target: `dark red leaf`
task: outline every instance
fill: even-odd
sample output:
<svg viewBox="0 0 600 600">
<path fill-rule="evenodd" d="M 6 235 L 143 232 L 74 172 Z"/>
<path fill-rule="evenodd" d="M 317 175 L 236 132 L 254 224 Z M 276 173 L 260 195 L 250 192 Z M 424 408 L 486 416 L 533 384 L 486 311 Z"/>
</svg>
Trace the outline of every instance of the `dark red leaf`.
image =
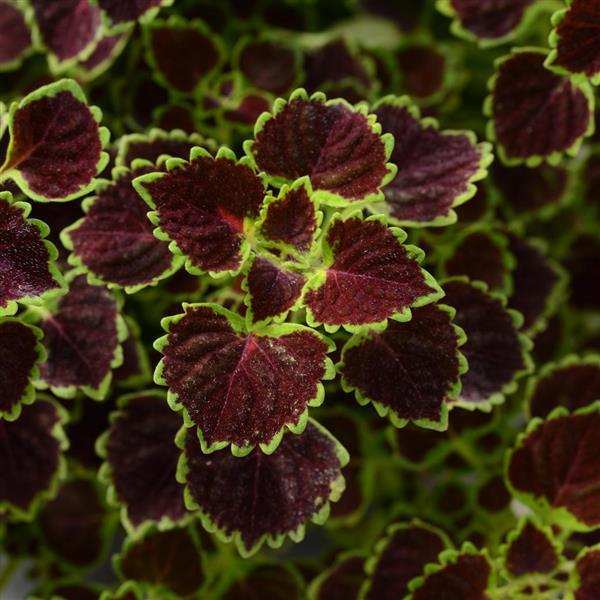
<svg viewBox="0 0 600 600">
<path fill-rule="evenodd" d="M 304 598 L 301 579 L 298 574 L 284 563 L 278 564 L 259 564 L 254 565 L 251 571 L 233 581 L 219 600 L 267 600 L 300 600 Z"/>
<path fill-rule="evenodd" d="M 493 132 L 501 156 L 505 162 L 514 163 L 526 162 L 533 167 L 546 158 L 553 160 L 565 152 L 576 154 L 581 139 L 593 131 L 592 99 L 589 88 L 578 86 L 567 78 L 553 73 L 544 67 L 545 52 L 535 50 L 519 50 L 504 58 L 497 64 L 496 75 L 489 106 L 493 122 Z"/>
<path fill-rule="evenodd" d="M 164 395 L 158 392 L 139 392 L 130 396 L 125 396 L 119 404 L 119 410 L 111 420 L 111 424 L 105 442 L 107 465 L 105 471 L 116 491 L 120 504 L 126 510 L 127 525 L 136 528 L 148 521 L 161 521 L 174 522 L 180 520 L 186 513 L 183 501 L 183 487 L 175 479 L 177 463 L 180 453 L 174 442 L 176 433 L 182 424 L 181 417 L 170 409 Z"/>
<path fill-rule="evenodd" d="M 12 418 L 17 417 L 20 411 L 20 403 L 30 403 L 34 399 L 33 381 L 39 374 L 38 364 L 43 358 L 43 349 L 39 344 L 42 334 L 40 330 L 29 326 L 14 319 L 2 319 L 0 323 L 0 374 L 0 412 L 4 418 Z"/>
<path fill-rule="evenodd" d="M 194 429 L 188 429 L 185 435 L 184 449 L 187 466 L 184 470 L 190 497 L 202 512 L 205 527 L 213 523 L 225 539 L 234 538 L 240 552 L 245 556 L 255 552 L 266 538 L 271 545 L 278 546 L 288 533 L 296 542 L 302 538 L 305 524 L 309 519 L 319 523 L 326 518 L 329 501 L 337 501 L 343 488 L 341 469 L 347 461 L 347 454 L 331 435 L 311 421 L 301 435 L 286 434 L 274 454 L 265 455 L 257 449 L 243 458 L 233 456 L 230 452 L 223 451 L 208 455 L 202 452 Z M 237 492 L 232 495 L 232 485 Z"/>
<path fill-rule="evenodd" d="M 549 365 L 540 372 L 539 378 L 531 382 L 528 395 L 528 402 L 531 415 L 546 418 L 557 406 L 563 406 L 572 411 L 590 405 L 600 397 L 600 363 L 592 357 L 588 359 L 578 359 L 574 357 L 569 357 L 557 365 Z"/>
<path fill-rule="evenodd" d="M 446 295 L 443 301 L 456 309 L 455 323 L 465 331 L 467 340 L 461 351 L 467 359 L 469 370 L 462 377 L 462 389 L 459 398 L 470 406 L 503 400 L 503 393 L 510 389 L 510 385 L 528 366 L 528 358 L 522 346 L 524 342 L 517 332 L 513 317 L 504 307 L 501 301 L 474 284 L 461 280 L 451 280 L 442 285 Z"/>
<path fill-rule="evenodd" d="M 31 35 L 23 13 L 12 1 L 4 0 L 0 4 L 0 66 L 4 69 L 15 66 L 31 47 Z"/>
<path fill-rule="evenodd" d="M 275 102 L 273 115 L 257 123 L 256 140 L 246 148 L 253 156 L 259 168 L 267 173 L 278 184 L 308 175 L 314 188 L 319 191 L 323 201 L 335 204 L 368 199 L 378 199 L 380 188 L 390 176 L 391 170 L 386 164 L 392 140 L 379 135 L 379 126 L 371 124 L 366 115 L 339 101 L 325 101 L 321 94 L 308 98 L 301 91 L 293 93 L 288 103 Z"/>
<path fill-rule="evenodd" d="M 271 103 L 267 96 L 256 93 L 248 93 L 232 108 L 223 111 L 222 116 L 228 122 L 244 126 L 253 126 L 262 113 L 266 112 L 270 109 Z"/>
<path fill-rule="evenodd" d="M 39 516 L 39 525 L 46 548 L 63 560 L 79 568 L 90 566 L 101 558 L 104 550 L 106 533 L 104 529 L 108 527 L 109 514 L 99 495 L 99 491 L 91 481 L 84 479 L 74 479 L 62 484 L 55 498 L 44 505 Z"/>
<path fill-rule="evenodd" d="M 52 55 L 56 57 L 58 66 L 63 62 L 76 58 L 89 49 L 98 36 L 101 20 L 100 10 L 88 0 L 54 0 L 50 3 L 46 0 L 32 0 L 36 23 L 41 35 L 43 42 Z"/>
<path fill-rule="evenodd" d="M 420 44 L 414 44 L 402 48 L 396 52 L 394 57 L 400 71 L 403 92 L 420 100 L 429 99 L 444 91 L 444 84 L 446 79 L 447 59 L 441 51 L 430 45 Z"/>
<path fill-rule="evenodd" d="M 445 429 L 446 425 L 445 398 L 458 394 L 460 373 L 467 368 L 460 362 L 459 347 L 462 341 L 453 325 L 451 312 L 436 305 L 429 305 L 413 311 L 412 319 L 405 323 L 390 320 L 386 329 L 380 333 L 369 331 L 357 333 L 344 347 L 340 369 L 343 379 L 343 384 L 356 391 L 358 402 L 372 401 L 380 414 L 391 413 L 392 422 L 399 427 L 410 421 L 426 421 L 430 427 Z"/>
<path fill-rule="evenodd" d="M 118 33 L 113 35 L 102 35 L 96 45 L 92 53 L 83 61 L 79 65 L 80 76 L 86 81 L 95 78 L 109 68 L 124 48 L 129 38 L 129 33 Z"/>
<path fill-rule="evenodd" d="M 381 550 L 377 555 L 369 581 L 369 585 L 364 600 L 394 600 L 405 597 L 409 593 L 408 583 L 413 579 L 421 574 L 426 564 L 437 562 L 438 556 L 447 546 L 447 539 L 437 530 L 418 522 L 393 525 L 388 531 L 388 535 Z"/>
<path fill-rule="evenodd" d="M 575 567 L 579 581 L 575 594 L 575 600 L 597 600 L 598 594 L 598 589 L 600 589 L 600 548 L 595 547 L 583 551 L 577 558 Z"/>
<path fill-rule="evenodd" d="M 592 406 L 570 415 L 559 415 L 542 422 L 537 422 L 512 452 L 507 469 L 509 482 L 521 500 L 537 509 L 542 505 L 552 510 L 556 523 L 566 522 L 573 529 L 592 529 L 600 526 L 600 472 L 597 459 L 600 454 L 600 412 Z"/>
<path fill-rule="evenodd" d="M 0 438 L 3 450 L 0 454 L 0 502 L 21 517 L 34 510 L 37 498 L 41 495 L 46 497 L 52 494 L 52 484 L 62 467 L 61 451 L 64 445 L 64 435 L 59 423 L 65 419 L 55 405 L 45 400 L 41 399 L 31 405 L 24 406 L 18 419 L 11 422 L 0 419 Z"/>
<path fill-rule="evenodd" d="M 117 568 L 124 578 L 140 582 L 143 587 L 148 587 L 160 590 L 166 588 L 174 593 L 179 597 L 191 597 L 203 583 L 205 576 L 198 545 L 192 537 L 191 532 L 185 529 L 176 529 L 167 531 L 152 531 L 140 539 L 129 538 L 117 560 Z"/>
<path fill-rule="evenodd" d="M 114 25 L 117 25 L 132 21 L 135 21 L 143 17 L 150 11 L 159 7 L 167 1 L 165 0 L 97 0 L 99 7 L 103 10 Z"/>
<path fill-rule="evenodd" d="M 101 112 L 88 106 L 80 88 L 73 80 L 63 80 L 39 88 L 12 106 L 9 124 L 11 140 L 6 161 L 0 170 L 1 176 L 13 178 L 25 194 L 36 200 L 67 200 L 81 195 L 90 189 L 96 174 L 102 169 L 107 158 L 101 151 L 108 138 L 108 130 L 97 127 Z"/>
<path fill-rule="evenodd" d="M 178 129 L 188 133 L 194 133 L 197 129 L 196 117 L 191 107 L 186 104 L 180 103 L 178 104 L 169 104 L 159 108 L 154 112 L 154 116 L 157 126 L 165 130 L 171 130 Z M 194 144 L 198 146 L 203 144 Z"/>
<path fill-rule="evenodd" d="M 173 18 L 168 21 L 162 21 L 156 20 L 150 23 L 145 30 L 145 40 L 149 53 L 151 62 L 161 80 L 178 92 L 189 94 L 193 93 L 206 79 L 211 72 L 218 67 L 221 61 L 221 53 L 220 48 L 202 21 L 187 21 L 177 18 Z"/>
<path fill-rule="evenodd" d="M 435 122 L 420 121 L 418 109 L 403 99 L 388 97 L 375 104 L 374 110 L 384 132 L 392 134 L 395 141 L 391 159 L 398 168 L 397 176 L 383 189 L 389 214 L 399 221 L 423 224 L 427 223 L 444 224 L 454 221 L 455 216 L 451 208 L 469 199 L 477 192 L 473 182 L 485 177 L 487 167 L 491 161 L 491 153 L 488 143 L 477 144 L 473 134 L 439 131 Z"/>
<path fill-rule="evenodd" d="M 366 576 L 364 569 L 365 560 L 363 556 L 357 555 L 350 555 L 352 556 L 342 557 L 329 569 L 311 585 L 312 597 L 315 600 L 358 600 L 359 596 L 359 592 L 365 580 Z"/>
<path fill-rule="evenodd" d="M 273 318 L 283 318 L 297 303 L 301 295 L 307 277 L 301 273 L 279 266 L 273 261 L 259 256 L 253 260 L 247 274 L 246 284 L 248 293 L 248 303 L 252 316 L 252 322 L 256 323 Z"/>
<path fill-rule="evenodd" d="M 456 17 L 462 28 L 470 34 L 483 41 L 501 41 L 510 35 L 515 33 L 517 29 L 523 22 L 526 12 L 530 6 L 534 4 L 536 0 L 506 0 L 499 2 L 495 0 L 448 0 L 444 12 Z"/>
<path fill-rule="evenodd" d="M 548 533 L 542 530 L 529 521 L 525 521 L 524 525 L 517 530 L 509 539 L 508 545 L 505 551 L 505 564 L 508 571 L 514 577 L 539 573 L 550 573 L 558 566 L 560 558 L 558 554 L 553 541 L 548 537 Z"/>
<path fill-rule="evenodd" d="M 113 381 L 117 386 L 138 388 L 151 380 L 149 361 L 146 350 L 140 340 L 140 333 L 138 325 L 130 319 L 126 319 L 127 330 L 128 336 L 122 344 L 123 356 L 123 362 L 113 373 Z"/>
<path fill-rule="evenodd" d="M 157 239 L 152 232 L 154 228 L 147 216 L 148 206 L 133 187 L 132 182 L 135 178 L 154 171 L 155 167 L 148 165 L 140 166 L 134 165 L 132 171 L 124 168 L 115 169 L 112 182 L 105 182 L 97 187 L 97 195 L 84 203 L 85 217 L 66 230 L 62 237 L 64 245 L 72 250 L 73 264 L 84 266 L 94 280 L 113 286 L 136 290 L 166 277 L 182 265 L 183 260 L 171 253 L 167 242 Z"/>
<path fill-rule="evenodd" d="M 42 382 L 52 388 L 55 393 L 70 397 L 80 388 L 87 394 L 93 397 L 103 398 L 108 388 L 112 369 L 121 358 L 120 349 L 120 339 L 125 333 L 125 325 L 121 324 L 117 302 L 106 288 L 88 285 L 85 275 L 78 275 L 70 281 L 69 292 L 58 300 L 55 307 L 43 316 L 39 326 L 44 332 L 43 344 L 48 355 L 40 369 Z"/>
<path fill-rule="evenodd" d="M 340 218 L 333 220 L 323 241 L 324 255 L 329 263 L 325 272 L 315 275 L 309 282 L 304 301 L 309 311 L 309 322 L 324 323 L 327 328 L 335 329 L 340 325 L 352 330 L 363 324 L 377 324 L 391 317 L 406 320 L 410 313 L 409 307 L 418 307 L 436 300 L 441 295 L 433 278 L 419 267 L 419 253 L 413 248 L 401 245 L 406 236 L 402 231 L 389 229 L 380 217 L 370 217 L 364 220 L 357 214 L 344 219 Z"/>
<path fill-rule="evenodd" d="M 237 61 L 240 70 L 254 87 L 276 94 L 284 94 L 292 87 L 300 73 L 299 57 L 296 48 L 282 41 L 266 39 L 253 39 L 244 44 L 237 56 Z"/>
<path fill-rule="evenodd" d="M 306 327 L 287 324 L 261 330 L 261 334 L 246 333 L 243 318 L 215 305 L 184 305 L 185 314 L 173 317 L 164 324 L 170 332 L 155 345 L 165 356 L 161 363 L 160 379 L 177 399 L 177 405 L 185 407 L 192 420 L 201 430 L 206 449 L 219 449 L 231 443 L 246 453 L 259 443 L 265 451 L 274 451 L 286 426 L 297 432 L 305 426 L 308 406 L 319 404 L 324 396 L 320 379 L 330 376 L 327 354 L 330 347 L 323 337 Z"/>
<path fill-rule="evenodd" d="M 426 575 L 422 583 L 413 593 L 410 597 L 411 600 L 439 600 L 445 597 L 461 600 L 490 600 L 490 596 L 486 593 L 492 574 L 491 566 L 486 557 L 480 554 L 463 552 L 456 554 L 445 562 L 441 568 L 435 572 Z"/>
<path fill-rule="evenodd" d="M 216 159 L 205 151 L 193 151 L 190 163 L 182 162 L 167 172 L 147 175 L 136 180 L 135 187 L 155 212 L 155 221 L 165 235 L 177 244 L 177 250 L 188 257 L 186 266 L 191 273 L 203 272 L 220 273 L 230 271 L 239 272 L 250 250 L 244 236 L 244 221 L 247 217 L 254 220 L 258 215 L 265 193 L 262 180 L 243 162 L 236 163 L 230 153 L 220 152 Z"/>
<path fill-rule="evenodd" d="M 577 74 L 590 79 L 595 83 L 600 82 L 600 52 L 598 48 L 598 41 L 600 37 L 600 3 L 596 0 L 571 0 L 567 9 L 560 12 L 554 17 L 555 27 L 551 36 L 551 43 L 556 49 L 550 56 L 547 63 L 550 67 L 557 67 L 562 72 Z"/>
<path fill-rule="evenodd" d="M 10 193 L 1 193 L 0 198 L 0 250 L 3 258 L 0 264 L 0 314 L 14 314 L 17 309 L 16 301 L 37 301 L 39 298 L 58 291 L 63 284 L 61 276 L 52 264 L 57 255 L 56 248 L 49 242 L 43 241 L 48 229 L 43 222 L 27 219 L 31 208 L 29 204 L 22 202 L 13 202 Z"/>
<path fill-rule="evenodd" d="M 308 182 L 300 185 L 295 185 L 290 188 L 283 187 L 278 198 L 269 199 L 265 205 L 259 227 L 260 235 L 268 242 L 285 245 L 301 253 L 306 253 L 311 249 L 321 218 L 311 197 L 311 191 Z"/>
</svg>

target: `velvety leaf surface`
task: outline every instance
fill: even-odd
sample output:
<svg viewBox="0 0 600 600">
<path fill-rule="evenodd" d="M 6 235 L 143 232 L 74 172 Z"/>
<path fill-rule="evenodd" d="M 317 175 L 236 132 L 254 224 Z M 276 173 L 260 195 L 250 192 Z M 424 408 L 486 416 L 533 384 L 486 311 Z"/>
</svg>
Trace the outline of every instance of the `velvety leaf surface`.
<svg viewBox="0 0 600 600">
<path fill-rule="evenodd" d="M 450 0 L 450 5 L 455 12 L 463 28 L 483 40 L 493 40 L 501 38 L 511 33 L 519 26 L 528 7 L 533 4 L 536 0 L 506 0 L 502 2 L 495 0 Z"/>
<path fill-rule="evenodd" d="M 272 600 L 302 600 L 303 596 L 299 578 L 290 569 L 286 569 L 284 565 L 270 564 L 258 564 L 247 574 L 235 580 L 220 599 L 223 600 L 261 600 L 265 599 Z"/>
<path fill-rule="evenodd" d="M 175 435 L 182 424 L 181 416 L 170 409 L 163 394 L 155 392 L 137 392 L 123 404 L 111 424 L 106 441 L 107 461 L 110 468 L 110 476 L 120 502 L 126 508 L 128 521 L 135 527 L 146 521 L 159 521 L 164 518 L 175 522 L 184 516 L 183 487 L 175 479 L 177 462 L 180 453 L 174 442 Z"/>
<path fill-rule="evenodd" d="M 509 574 L 516 577 L 528 574 L 543 573 L 549 573 L 557 567 L 560 559 L 552 542 L 545 533 L 530 522 L 527 522 L 514 539 L 511 540 L 506 551 L 505 562 Z"/>
<path fill-rule="evenodd" d="M 12 2 L 5 0 L 0 3 L 0 67 L 4 67 L 19 60 L 27 51 L 31 45 L 31 35 L 23 14 Z"/>
<path fill-rule="evenodd" d="M 465 236 L 453 250 L 451 256 L 444 262 L 444 270 L 447 275 L 452 276 L 463 275 L 472 280 L 484 281 L 491 289 L 501 290 L 505 288 L 507 279 L 510 275 L 510 270 L 506 256 L 506 243 L 502 244 L 499 238 L 484 231 L 476 231 Z"/>
<path fill-rule="evenodd" d="M 54 431 L 60 420 L 58 412 L 54 405 L 44 400 L 39 400 L 33 404 L 24 406 L 18 419 L 11 422 L 0 419 L 0 443 L 3 450 L 0 454 L 0 501 L 25 512 L 31 507 L 33 501 L 39 494 L 48 490 L 59 467 L 61 445 Z"/>
<path fill-rule="evenodd" d="M 285 325 L 262 331 L 260 335 L 253 333 L 245 334 L 242 319 L 229 311 L 208 305 L 188 305 L 184 316 L 171 322 L 165 346 L 161 350 L 165 356 L 162 362 L 162 378 L 199 427 L 208 446 L 232 443 L 240 447 L 272 443 L 285 426 L 296 427 L 308 405 L 319 400 L 321 379 L 326 375 L 326 353 L 329 347 L 318 334 L 304 327 Z"/>
<path fill-rule="evenodd" d="M 59 300 L 56 308 L 38 324 L 44 333 L 43 343 L 48 355 L 46 361 L 41 366 L 41 377 L 45 384 L 58 389 L 63 388 L 82 387 L 89 388 L 92 393 L 99 391 L 110 372 L 115 355 L 119 347 L 119 335 L 117 325 L 118 307 L 115 299 L 106 288 L 87 284 L 85 275 L 79 275 L 71 281 L 68 293 Z"/>
<path fill-rule="evenodd" d="M 500 301 L 482 290 L 465 281 L 452 280 L 442 285 L 446 295 L 442 301 L 456 309 L 455 323 L 465 331 L 467 340 L 461 351 L 465 356 L 469 365 L 469 370 L 462 377 L 462 390 L 459 399 L 476 404 L 486 402 L 503 390 L 526 366 L 523 350 L 513 320 Z"/>
<path fill-rule="evenodd" d="M 497 75 L 491 98 L 491 109 L 495 137 L 506 159 L 518 162 L 562 153 L 574 147 L 578 141 L 587 134 L 592 117 L 590 99 L 582 89 L 567 79 L 544 68 L 545 53 L 537 51 L 519 51 L 505 59 L 497 66 Z"/>
<path fill-rule="evenodd" d="M 257 257 L 252 263 L 247 276 L 247 286 L 250 297 L 249 304 L 253 317 L 254 323 L 282 315 L 291 309 L 300 297 L 306 279 L 305 275 L 279 266 L 274 262 L 265 258 Z"/>
<path fill-rule="evenodd" d="M 0 320 L 0 375 L 0 412 L 5 413 L 13 413 L 16 407 L 20 402 L 29 400 L 33 397 L 32 380 L 37 371 L 36 366 L 41 359 L 38 343 L 38 336 L 35 330 L 21 322 L 10 319 Z"/>
<path fill-rule="evenodd" d="M 581 527 L 594 528 L 600 524 L 600 487 L 598 483 L 600 476 L 597 457 L 600 453 L 600 438 L 598 432 L 600 425 L 600 413 L 594 412 L 560 416 L 543 422 L 525 436 L 511 455 L 507 470 L 509 482 L 523 501 L 529 504 L 544 502 L 553 510 L 564 509 L 577 520 Z"/>
<path fill-rule="evenodd" d="M 325 576 L 319 583 L 314 595 L 315 600 L 357 600 L 359 596 L 359 592 L 365 579 L 364 566 L 364 557 L 360 556 L 350 556 L 341 560 L 335 564 L 327 571 Z"/>
<path fill-rule="evenodd" d="M 452 324 L 451 315 L 434 304 L 413 310 L 412 319 L 408 322 L 389 321 L 387 329 L 380 333 L 370 331 L 358 334 L 345 346 L 342 356 L 341 373 L 346 384 L 357 390 L 357 398 L 368 399 L 391 411 L 398 419 L 416 421 L 422 419 L 437 422 L 442 420 L 442 407 L 446 398 L 458 384 L 460 371 L 458 348 L 458 335 Z"/>
<path fill-rule="evenodd" d="M 296 53 L 292 47 L 276 40 L 253 40 L 243 46 L 238 57 L 239 69 L 254 87 L 279 95 L 284 94 L 292 87 L 299 74 L 299 67 Z"/>
<path fill-rule="evenodd" d="M 383 140 L 373 129 L 363 114 L 351 110 L 347 105 L 339 103 L 328 104 L 319 99 L 308 99 L 296 96 L 283 106 L 277 114 L 263 123 L 256 136 L 252 151 L 258 167 L 272 177 L 291 180 L 308 175 L 314 188 L 326 192 L 347 201 L 362 200 L 369 196 L 377 194 L 388 172 L 386 150 Z"/>
<path fill-rule="evenodd" d="M 152 166 L 136 167 L 130 171 L 121 171 L 112 183 L 107 183 L 100 188 L 96 198 L 90 202 L 86 216 L 66 232 L 65 237 L 72 248 L 72 253 L 77 262 L 85 266 L 91 274 L 104 282 L 122 287 L 131 287 L 142 286 L 155 282 L 169 273 L 176 265 L 167 243 L 156 238 L 153 234 L 154 227 L 147 217 L 148 206 L 139 195 L 132 184 L 133 179 L 154 170 Z"/>
<path fill-rule="evenodd" d="M 523 329 L 527 330 L 536 324 L 543 317 L 546 310 L 550 308 L 551 299 L 560 282 L 560 277 L 556 269 L 540 249 L 514 234 L 508 234 L 509 250 L 516 260 L 516 265 L 513 273 L 514 289 L 509 301 L 509 306 L 519 311 L 524 317 Z"/>
<path fill-rule="evenodd" d="M 575 566 L 579 580 L 579 583 L 575 593 L 575 600 L 596 600 L 597 595 L 597 591 L 600 587 L 600 549 L 595 548 L 583 553 L 577 559 Z"/>
<path fill-rule="evenodd" d="M 249 167 L 224 158 L 214 158 L 202 155 L 194 159 L 184 167 L 173 170 L 157 178 L 138 180 L 155 208 L 159 226 L 166 235 L 176 243 L 193 268 L 217 273 L 240 268 L 245 257 L 243 247 L 244 218 L 257 218 L 264 195 L 264 188 L 261 180 Z"/>
<path fill-rule="evenodd" d="M 150 24 L 147 30 L 147 44 L 152 58 L 152 62 L 162 79 L 177 91 L 184 93 L 192 93 L 208 74 L 219 65 L 220 57 L 220 52 L 209 32 L 203 26 L 202 22 L 177 23 L 156 20 Z"/>
<path fill-rule="evenodd" d="M 311 422 L 301 435 L 286 434 L 277 450 L 268 456 L 257 449 L 247 456 L 239 458 L 226 451 L 208 455 L 202 453 L 194 428 L 187 430 L 184 450 L 188 469 L 186 477 L 188 489 L 193 500 L 213 524 L 228 537 L 236 533 L 239 550 L 249 554 L 259 547 L 265 537 L 274 540 L 300 530 L 308 520 L 320 518 L 319 513 L 325 509 L 330 498 L 335 501 L 343 488 L 341 468 L 346 461 L 342 460 L 338 446 L 335 440 Z"/>
<path fill-rule="evenodd" d="M 446 545 L 444 538 L 434 529 L 414 523 L 397 526 L 393 526 L 391 532 L 375 562 L 366 595 L 366 600 L 395 600 L 408 594 L 408 583 L 414 578 L 421 574 L 425 565 L 429 563 L 437 562 L 438 555 L 445 549 Z"/>
<path fill-rule="evenodd" d="M 165 0 L 97 0 L 98 5 L 107 15 L 114 25 L 136 20 L 143 16 L 146 12 L 153 8 L 159 7 Z"/>
<path fill-rule="evenodd" d="M 42 231 L 36 222 L 27 220 L 29 205 L 22 203 L 12 203 L 4 193 L 0 197 L 0 250 L 2 257 L 0 264 L 0 311 L 14 312 L 10 304 L 17 300 L 35 298 L 60 287 L 50 269 L 50 262 L 55 257 L 50 255 L 50 247 L 44 243 Z"/>
<path fill-rule="evenodd" d="M 85 98 L 76 83 L 63 80 L 38 89 L 21 100 L 10 120 L 11 145 L 1 172 L 9 172 L 27 195 L 40 199 L 64 199 L 82 194 L 88 189 L 96 174 L 101 158 L 103 141 L 95 116 L 85 102 Z"/>
<path fill-rule="evenodd" d="M 590 405 L 596 400 L 600 398 L 600 363 L 590 360 L 572 360 L 570 364 L 559 365 L 542 374 L 532 387 L 528 403 L 531 415 L 544 418 L 548 416 L 553 409 L 559 406 L 564 406 L 570 411 L 574 411 L 580 408 Z"/>
<path fill-rule="evenodd" d="M 161 532 L 153 532 L 136 541 L 132 540 L 126 545 L 119 558 L 119 569 L 125 578 L 142 582 L 148 586 L 155 588 L 164 586 L 180 597 L 187 597 L 191 595 L 201 586 L 205 577 L 200 553 L 189 532 L 185 529 L 177 529 Z"/>
<path fill-rule="evenodd" d="M 383 190 L 390 215 L 401 221 L 424 223 L 449 217 L 451 206 L 474 195 L 475 189 L 471 182 L 481 176 L 484 158 L 487 151 L 483 145 L 477 145 L 472 137 L 466 134 L 441 132 L 432 124 L 422 123 L 411 107 L 385 98 L 374 110 L 384 132 L 393 134 L 395 142 L 391 160 L 399 168 L 396 176 Z"/>
<path fill-rule="evenodd" d="M 453 598 L 457 600 L 489 600 L 490 596 L 486 592 L 491 574 L 491 567 L 484 555 L 476 554 L 461 553 L 450 563 L 445 565 L 438 571 L 425 577 L 423 584 L 410 596 L 410 600 L 439 600 L 444 597 Z"/>
<path fill-rule="evenodd" d="M 45 0 L 32 0 L 35 17 L 43 42 L 48 49 L 60 62 L 76 58 L 93 43 L 98 34 L 101 20 L 100 12 L 97 7 L 91 4 L 89 0 L 53 0 L 49 2 Z"/>
<path fill-rule="evenodd" d="M 46 547 L 59 557 L 71 564 L 80 567 L 90 566 L 102 556 L 104 541 L 103 528 L 105 527 L 108 514 L 99 497 L 97 489 L 91 481 L 83 479 L 75 479 L 62 484 L 55 498 L 44 505 L 39 517 L 39 525 Z"/>
<path fill-rule="evenodd" d="M 304 302 L 311 312 L 313 320 L 331 326 L 341 325 L 353 327 L 364 324 L 375 323 L 407 311 L 408 307 L 426 303 L 429 298 L 433 299 L 437 292 L 426 278 L 417 261 L 389 228 L 382 221 L 375 219 L 364 220 L 353 215 L 345 220 L 338 219 L 333 222 L 324 239 L 325 256 L 332 256 L 323 278 L 320 274 L 308 284 L 310 288 L 304 296 Z"/>
<path fill-rule="evenodd" d="M 317 215 L 314 203 L 312 202 L 305 185 L 303 185 L 298 187 L 294 187 L 286 191 L 284 195 L 266 206 L 260 228 L 260 234 L 268 242 L 284 244 L 302 253 L 308 252 L 311 248 L 318 225 Z"/>
<path fill-rule="evenodd" d="M 596 0 L 573 0 L 564 16 L 558 23 L 554 30 L 556 38 L 556 53 L 550 63 L 551 64 L 572 73 L 581 74 L 588 78 L 596 78 L 600 72 L 600 53 L 598 46 L 600 39 L 600 3 Z"/>
</svg>

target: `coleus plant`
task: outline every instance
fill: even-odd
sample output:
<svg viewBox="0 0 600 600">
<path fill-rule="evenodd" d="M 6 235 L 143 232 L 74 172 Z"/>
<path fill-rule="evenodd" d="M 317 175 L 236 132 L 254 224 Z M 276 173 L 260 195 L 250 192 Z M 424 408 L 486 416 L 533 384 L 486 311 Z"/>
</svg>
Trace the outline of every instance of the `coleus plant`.
<svg viewBox="0 0 600 600">
<path fill-rule="evenodd" d="M 279 1 L 116 0 L 0 1 L 0 473 L 1 597 L 135 599 L 156 598 L 362 600 L 521 600 L 594 600 L 600 596 L 600 420 L 598 166 L 594 86 L 600 82 L 600 4 L 595 0 L 426 0 L 420 3 Z"/>
</svg>

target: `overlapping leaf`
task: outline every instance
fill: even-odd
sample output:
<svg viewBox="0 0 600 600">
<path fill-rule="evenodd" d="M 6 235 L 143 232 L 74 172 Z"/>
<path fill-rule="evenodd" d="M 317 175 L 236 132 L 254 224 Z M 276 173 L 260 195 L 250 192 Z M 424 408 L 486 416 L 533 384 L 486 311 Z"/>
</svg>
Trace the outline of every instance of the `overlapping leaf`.
<svg viewBox="0 0 600 600">
<path fill-rule="evenodd" d="M 18 5 L 8 0 L 3 0 L 0 4 L 0 71 L 12 69 L 18 67 L 21 61 L 32 49 L 32 39 L 31 34 L 27 20 L 27 7 Z"/>
</svg>

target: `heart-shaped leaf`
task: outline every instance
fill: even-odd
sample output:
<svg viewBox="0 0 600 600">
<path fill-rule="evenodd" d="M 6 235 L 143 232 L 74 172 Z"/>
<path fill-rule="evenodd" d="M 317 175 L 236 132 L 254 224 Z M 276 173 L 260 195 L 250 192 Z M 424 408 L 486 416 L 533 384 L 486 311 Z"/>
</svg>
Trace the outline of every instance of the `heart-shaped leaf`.
<svg viewBox="0 0 600 600">
<path fill-rule="evenodd" d="M 258 444 L 264 452 L 273 452 L 280 443 L 285 427 L 299 434 L 306 426 L 309 406 L 318 406 L 323 400 L 324 394 L 321 380 L 333 377 L 333 367 L 326 355 L 334 345 L 318 333 L 302 325 L 284 324 L 248 332 L 243 318 L 217 305 L 204 304 L 184 305 L 185 314 L 163 319 L 163 326 L 169 333 L 154 344 L 164 355 L 155 375 L 156 381 L 169 387 L 169 401 L 176 410 L 185 408 L 187 418 L 198 426 L 203 451 L 210 452 L 232 445 L 232 451 L 237 454 L 247 454 Z"/>
<path fill-rule="evenodd" d="M 487 168 L 492 160 L 491 148 L 487 142 L 478 144 L 472 132 L 450 132 L 440 131 L 437 122 L 430 118 L 421 120 L 419 109 L 406 97 L 385 96 L 372 107 L 383 131 L 393 135 L 395 141 L 391 159 L 398 168 L 397 174 L 384 188 L 385 210 L 396 223 L 412 225 L 444 225 L 456 221 L 456 215 L 452 208 L 465 202 L 475 195 L 476 189 L 473 182 L 483 179 L 487 174 Z"/>
<path fill-rule="evenodd" d="M 194 429 L 182 429 L 177 441 L 184 451 L 178 474 L 180 480 L 186 482 L 186 501 L 190 510 L 199 510 L 204 527 L 226 541 L 234 540 L 239 551 L 244 557 L 255 553 L 265 541 L 272 547 L 279 547 L 287 536 L 297 542 L 304 538 L 305 524 L 310 520 L 321 525 L 329 514 L 329 502 L 336 502 L 345 488 L 341 469 L 348 461 L 348 454 L 329 433 L 311 420 L 301 435 L 286 434 L 275 452 L 266 456 L 258 449 L 241 458 L 224 451 L 208 455 L 202 452 Z M 232 485 L 237 490 L 235 496 L 231 495 Z"/>
<path fill-rule="evenodd" d="M 109 157 L 101 151 L 108 141 L 109 133 L 106 128 L 98 126 L 101 116 L 100 110 L 87 105 L 85 96 L 77 83 L 65 79 L 39 88 L 29 94 L 20 101 L 11 105 L 9 119 L 10 142 L 5 162 L 0 169 L 0 179 L 13 179 L 27 196 L 38 201 L 68 200 L 82 195 L 91 189 L 95 175 L 103 170 Z"/>
<path fill-rule="evenodd" d="M 363 325 L 383 326 L 388 318 L 406 321 L 410 319 L 410 307 L 416 308 L 436 301 L 442 294 L 435 280 L 419 266 L 424 255 L 419 248 L 402 245 L 407 236 L 401 229 L 388 228 L 383 217 L 373 216 L 363 219 L 361 213 L 353 213 L 345 218 L 335 214 L 323 239 L 323 251 L 324 265 L 308 282 L 303 301 L 308 310 L 307 322 L 313 326 L 323 323 L 327 331 L 335 331 L 341 326 L 351 332 Z"/>
</svg>

